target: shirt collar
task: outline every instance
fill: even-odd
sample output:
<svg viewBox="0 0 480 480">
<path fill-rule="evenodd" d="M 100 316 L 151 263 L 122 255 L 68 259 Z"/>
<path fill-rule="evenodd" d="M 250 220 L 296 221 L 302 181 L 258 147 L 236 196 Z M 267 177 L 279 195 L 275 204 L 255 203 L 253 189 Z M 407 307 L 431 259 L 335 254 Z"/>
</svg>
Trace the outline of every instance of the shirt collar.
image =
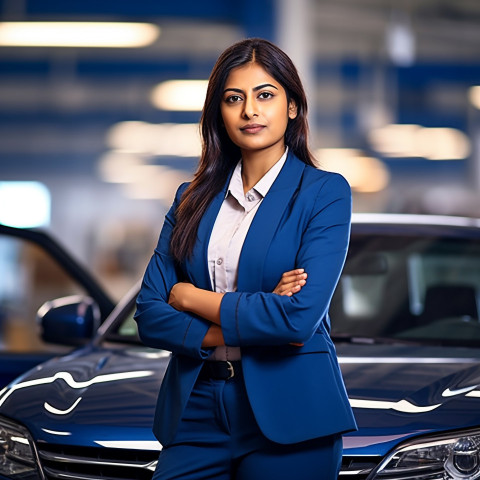
<svg viewBox="0 0 480 480">
<path fill-rule="evenodd" d="M 282 168 L 286 160 L 288 152 L 288 146 L 285 151 L 281 158 L 277 161 L 257 183 L 253 188 L 264 198 L 276 179 Z"/>
<path fill-rule="evenodd" d="M 275 163 L 257 183 L 253 188 L 259 194 L 264 198 L 276 179 L 286 161 L 288 153 L 288 145 L 285 151 L 281 158 Z M 242 163 L 241 159 L 237 164 L 232 175 L 227 192 L 227 194 L 232 194 L 237 200 L 245 197 L 243 186 L 243 181 L 241 175 Z"/>
</svg>

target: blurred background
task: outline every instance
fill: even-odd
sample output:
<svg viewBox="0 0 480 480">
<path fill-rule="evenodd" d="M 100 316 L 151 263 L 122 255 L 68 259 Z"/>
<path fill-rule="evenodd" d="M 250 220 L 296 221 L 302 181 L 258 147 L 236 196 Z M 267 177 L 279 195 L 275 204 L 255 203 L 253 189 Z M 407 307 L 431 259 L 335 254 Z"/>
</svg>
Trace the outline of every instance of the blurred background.
<svg viewBox="0 0 480 480">
<path fill-rule="evenodd" d="M 399 212 L 480 216 L 480 2 L 476 0 L 247 0 L 236 2 L 221 0 L 68 0 L 0 0 L 0 224 L 47 229 L 98 276 L 111 295 L 118 299 L 142 274 L 154 247 L 166 212 L 178 184 L 191 178 L 199 153 L 198 123 L 208 75 L 219 54 L 232 43 L 245 37 L 258 36 L 273 40 L 290 55 L 298 67 L 309 96 L 312 147 L 322 168 L 342 173 L 353 187 L 355 212 Z"/>
</svg>

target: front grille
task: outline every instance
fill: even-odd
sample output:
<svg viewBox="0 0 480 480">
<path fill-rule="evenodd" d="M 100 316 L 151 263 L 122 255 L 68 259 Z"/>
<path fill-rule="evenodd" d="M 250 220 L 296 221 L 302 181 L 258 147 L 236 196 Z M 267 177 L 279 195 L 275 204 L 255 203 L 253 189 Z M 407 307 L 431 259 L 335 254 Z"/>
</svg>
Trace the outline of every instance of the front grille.
<svg viewBox="0 0 480 480">
<path fill-rule="evenodd" d="M 151 451 L 105 448 L 69 446 L 46 444 L 36 444 L 42 468 L 46 479 L 51 480 L 61 479 L 66 480 L 151 480 L 159 453 L 158 451 Z"/>
<path fill-rule="evenodd" d="M 372 456 L 343 456 L 340 473 L 338 479 L 341 480 L 366 480 L 371 472 L 376 468 L 382 459 L 382 457 Z"/>
<path fill-rule="evenodd" d="M 444 468 L 429 468 L 413 467 L 411 468 L 395 468 L 387 470 L 384 470 L 378 473 L 375 478 L 377 480 L 441 480 L 452 477 L 446 475 Z M 462 478 L 468 478 L 467 476 Z"/>
<path fill-rule="evenodd" d="M 68 445 L 36 444 L 43 471 L 47 480 L 151 480 L 159 453 L 158 451 L 149 451 L 107 448 L 67 446 Z M 339 480 L 365 480 L 373 469 L 378 465 L 382 457 L 355 457 L 343 456 Z"/>
</svg>

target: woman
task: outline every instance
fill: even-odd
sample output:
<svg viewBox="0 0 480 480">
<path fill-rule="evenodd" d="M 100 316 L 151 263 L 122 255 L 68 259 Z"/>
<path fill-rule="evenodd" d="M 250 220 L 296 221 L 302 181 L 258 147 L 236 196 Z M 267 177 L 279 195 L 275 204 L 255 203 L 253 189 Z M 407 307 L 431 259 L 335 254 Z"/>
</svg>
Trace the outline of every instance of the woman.
<svg viewBox="0 0 480 480">
<path fill-rule="evenodd" d="M 341 434 L 356 428 L 329 333 L 328 307 L 344 263 L 349 238 L 351 205 L 350 189 L 342 176 L 316 169 L 307 144 L 307 103 L 298 73 L 288 56 L 276 46 L 262 39 L 247 39 L 228 48 L 219 58 L 210 77 L 201 123 L 203 149 L 199 167 L 191 184 L 180 186 L 173 205 L 167 215 L 156 250 L 147 268 L 134 315 L 144 344 L 173 352 L 160 392 L 153 429 L 163 448 L 153 479 L 271 479 L 326 480 L 337 478 L 342 453 Z"/>
</svg>

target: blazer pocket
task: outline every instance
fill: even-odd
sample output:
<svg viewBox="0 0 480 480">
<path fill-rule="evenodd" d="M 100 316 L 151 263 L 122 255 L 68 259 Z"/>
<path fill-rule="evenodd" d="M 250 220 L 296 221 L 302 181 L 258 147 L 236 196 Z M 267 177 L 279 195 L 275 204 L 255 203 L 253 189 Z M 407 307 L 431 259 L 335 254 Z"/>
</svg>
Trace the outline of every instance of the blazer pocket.
<svg viewBox="0 0 480 480">
<path fill-rule="evenodd" d="M 308 439 L 350 430 L 355 427 L 351 418 L 350 408 L 341 380 L 339 369 L 328 352 L 305 351 L 305 354 L 288 355 L 259 359 L 250 359 L 244 370 L 246 386 L 251 405 L 260 428 L 267 437 L 278 443 L 293 443 L 303 441 Z"/>
</svg>

